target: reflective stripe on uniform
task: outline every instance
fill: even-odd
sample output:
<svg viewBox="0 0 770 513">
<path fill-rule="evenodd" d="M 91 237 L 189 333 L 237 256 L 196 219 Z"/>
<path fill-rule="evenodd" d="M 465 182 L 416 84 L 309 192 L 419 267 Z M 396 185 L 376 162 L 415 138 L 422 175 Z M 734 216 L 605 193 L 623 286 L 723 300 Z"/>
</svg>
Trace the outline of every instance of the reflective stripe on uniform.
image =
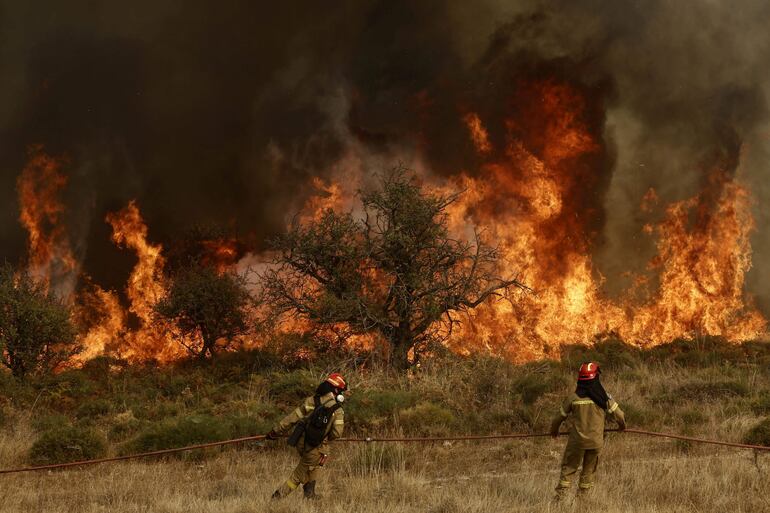
<svg viewBox="0 0 770 513">
<path fill-rule="evenodd" d="M 581 399 L 572 402 L 573 406 L 574 405 L 593 404 L 595 403 L 592 400 L 588 399 Z"/>
<path fill-rule="evenodd" d="M 585 490 L 589 489 L 593 487 L 593 483 L 579 483 L 579 488 Z"/>
<path fill-rule="evenodd" d="M 559 482 L 559 487 L 564 488 L 569 488 L 571 484 L 571 482 L 566 480 L 563 480 Z"/>
<path fill-rule="evenodd" d="M 299 407 L 294 411 L 295 415 L 301 418 L 305 416 L 304 415 L 300 407 Z"/>
<path fill-rule="evenodd" d="M 610 413 L 613 413 L 619 406 L 617 402 L 616 402 L 609 408 L 608 412 Z"/>
<path fill-rule="evenodd" d="M 334 423 L 334 425 L 344 425 L 344 420 L 335 420 Z"/>
<path fill-rule="evenodd" d="M 298 487 L 299 483 L 295 483 L 293 480 L 289 479 L 286 483 L 288 487 L 292 490 L 294 490 Z"/>
</svg>

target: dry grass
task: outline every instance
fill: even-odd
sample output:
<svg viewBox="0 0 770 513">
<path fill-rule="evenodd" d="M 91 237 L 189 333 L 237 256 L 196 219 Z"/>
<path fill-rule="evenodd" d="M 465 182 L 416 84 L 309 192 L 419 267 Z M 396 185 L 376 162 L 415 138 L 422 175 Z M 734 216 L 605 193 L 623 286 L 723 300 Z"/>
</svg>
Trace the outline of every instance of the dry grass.
<svg viewBox="0 0 770 513">
<path fill-rule="evenodd" d="M 564 440 L 541 439 L 506 442 L 467 442 L 448 444 L 338 444 L 319 485 L 322 500 L 307 503 L 298 492 L 280 503 L 268 500 L 274 488 L 287 478 L 296 462 L 293 452 L 280 442 L 214 451 L 193 459 L 118 463 L 77 470 L 37 474 L 0 475 L 0 512 L 62 513 L 287 512 L 360 513 L 389 512 L 449 513 L 472 512 L 714 512 L 770 512 L 770 454 L 754 455 L 751 451 L 694 445 L 627 434 L 611 434 L 601 460 L 597 486 L 589 497 L 552 503 Z M 195 415 L 213 422 L 244 415 L 245 429 L 254 434 L 269 425 L 327 370 L 315 368 L 280 373 L 272 368 L 231 372 L 223 365 L 215 368 L 171 369 L 159 373 L 117 374 L 92 382 L 79 374 L 49 384 L 26 388 L 7 380 L 0 390 L 0 402 L 6 420 L 0 429 L 0 469 L 29 464 L 29 449 L 44 429 L 39 426 L 46 415 L 64 415 L 66 422 L 100 430 L 110 438 L 109 454 L 116 454 L 144 430 Z M 472 359 L 431 366 L 407 377 L 377 371 L 344 370 L 356 388 L 345 410 L 351 434 L 480 433 L 545 430 L 564 395 L 574 386 L 574 361 L 544 362 L 515 366 L 491 359 Z M 616 353 L 611 346 L 599 355 L 576 355 L 573 360 L 596 359 L 607 365 L 604 384 L 625 409 L 629 426 L 737 441 L 770 412 L 770 345 L 760 345 L 730 358 L 731 346 L 706 351 L 678 352 L 676 346 L 654 350 L 647 354 Z M 80 415 L 95 391 L 112 407 L 108 414 Z M 114 431 L 128 419 L 139 423 L 138 431 Z"/>
<path fill-rule="evenodd" d="M 199 463 L 178 461 L 112 464 L 73 471 L 2 476 L 2 512 L 163 513 L 199 512 L 224 513 L 269 512 L 398 512 L 443 513 L 509 511 L 584 511 L 581 501 L 602 512 L 702 512 L 707 511 L 770 512 L 767 484 L 770 480 L 770 456 L 760 456 L 756 461 L 751 452 L 696 447 L 687 454 L 678 453 L 673 443 L 638 438 L 633 435 L 611 435 L 600 467 L 599 482 L 590 497 L 558 504 L 551 501 L 564 441 L 543 440 L 512 443 L 457 443 L 432 446 L 336 445 L 336 455 L 318 484 L 324 498 L 313 502 L 304 501 L 299 492 L 279 503 L 268 500 L 272 491 L 290 472 L 295 460 L 289 449 L 267 447 L 238 451 L 229 450 Z"/>
</svg>

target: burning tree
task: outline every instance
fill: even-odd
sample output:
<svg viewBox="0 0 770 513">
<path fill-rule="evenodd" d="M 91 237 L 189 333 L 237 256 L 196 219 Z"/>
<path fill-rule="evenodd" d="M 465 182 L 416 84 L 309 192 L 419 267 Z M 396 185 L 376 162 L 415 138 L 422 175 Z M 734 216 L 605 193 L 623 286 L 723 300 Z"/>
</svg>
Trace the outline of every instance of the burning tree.
<svg viewBox="0 0 770 513">
<path fill-rule="evenodd" d="M 405 369 L 410 363 L 410 352 L 416 355 L 433 341 L 449 334 L 458 320 L 458 314 L 471 310 L 492 296 L 500 296 L 514 287 L 526 288 L 516 279 L 502 279 L 495 275 L 497 250 L 483 243 L 477 232 L 472 243 L 451 238 L 448 231 L 446 210 L 460 195 L 426 193 L 412 175 L 399 169 L 379 179 L 378 188 L 359 193 L 364 213 L 359 220 L 350 213 L 338 213 L 328 208 L 315 221 L 296 223 L 272 244 L 278 255 L 272 267 L 262 274 L 266 301 L 282 313 L 292 313 L 318 324 L 329 326 L 345 325 L 354 333 L 379 332 L 389 342 L 391 365 Z"/>
<path fill-rule="evenodd" d="M 76 342 L 76 332 L 70 320 L 71 316 L 69 308 L 49 290 L 45 283 L 36 281 L 25 271 L 17 273 L 12 266 L 5 264 L 0 269 L 0 349 L 2 356 L 2 364 L 9 368 L 15 377 L 23 379 L 30 374 L 49 371 L 79 352 L 80 348 Z"/>
<path fill-rule="evenodd" d="M 216 351 L 228 347 L 234 338 L 247 330 L 246 311 L 250 298 L 242 277 L 230 272 L 219 273 L 213 267 L 196 264 L 179 270 L 174 278 L 168 294 L 157 303 L 155 310 L 159 315 L 169 321 L 181 331 L 180 343 L 192 354 L 202 359 L 209 355 L 213 356 Z"/>
</svg>

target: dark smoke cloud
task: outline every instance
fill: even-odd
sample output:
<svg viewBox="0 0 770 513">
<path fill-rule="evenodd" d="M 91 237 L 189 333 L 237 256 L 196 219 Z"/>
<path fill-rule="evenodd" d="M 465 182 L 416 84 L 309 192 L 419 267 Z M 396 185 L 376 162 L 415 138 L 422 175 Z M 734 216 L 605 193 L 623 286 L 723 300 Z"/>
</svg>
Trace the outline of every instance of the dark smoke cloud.
<svg viewBox="0 0 770 513">
<path fill-rule="evenodd" d="M 596 263 L 612 288 L 623 288 L 622 271 L 643 269 L 654 246 L 640 234 L 641 224 L 653 220 L 639 215 L 639 201 L 650 186 L 657 188 L 663 203 L 691 196 L 702 186 L 705 170 L 741 150 L 740 166 L 729 170 L 752 184 L 760 206 L 770 197 L 766 167 L 769 144 L 766 101 L 770 72 L 769 9 L 765 2 L 573 1 L 541 2 L 396 1 L 272 3 L 253 2 L 143 1 L 127 3 L 0 1 L 0 186 L 0 258 L 19 259 L 25 238 L 17 224 L 14 185 L 29 144 L 42 142 L 51 153 L 67 153 L 71 159 L 68 203 L 73 233 L 88 271 L 101 283 L 120 287 L 132 259 L 112 246 L 104 215 L 137 197 L 155 240 L 168 241 L 189 226 L 204 222 L 227 226 L 259 248 L 265 237 L 282 229 L 286 214 L 300 205 L 310 176 L 327 176 L 352 146 L 376 167 L 395 163 L 399 155 L 418 156 L 440 176 L 475 169 L 479 164 L 460 116 L 468 108 L 479 112 L 497 142 L 504 137 L 503 116 L 514 114 L 509 99 L 516 78 L 549 74 L 570 82 L 589 96 L 593 127 L 605 145 L 590 199 L 586 199 Z M 770 271 L 766 209 L 759 209 L 752 291 L 766 295 Z"/>
</svg>

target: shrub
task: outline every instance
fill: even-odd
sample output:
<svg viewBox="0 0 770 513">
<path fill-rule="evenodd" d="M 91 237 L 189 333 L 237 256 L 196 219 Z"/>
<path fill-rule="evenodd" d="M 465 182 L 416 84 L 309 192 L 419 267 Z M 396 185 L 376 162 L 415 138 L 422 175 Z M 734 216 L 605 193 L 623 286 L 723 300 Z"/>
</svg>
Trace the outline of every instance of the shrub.
<svg viewBox="0 0 770 513">
<path fill-rule="evenodd" d="M 89 429 L 77 427 L 66 427 L 45 432 L 35 441 L 30 451 L 30 462 L 35 465 L 52 464 L 104 457 L 106 450 L 106 443 L 101 435 Z"/>
<path fill-rule="evenodd" d="M 538 399 L 548 392 L 560 391 L 564 388 L 565 384 L 558 376 L 551 374 L 534 373 L 523 376 L 516 381 L 514 388 L 521 395 L 522 401 L 525 405 L 530 406 L 537 402 Z"/>
<path fill-rule="evenodd" d="M 673 404 L 686 400 L 691 400 L 700 401 L 736 397 L 744 397 L 751 394 L 749 389 L 745 384 L 735 381 L 719 381 L 721 382 L 689 383 L 680 386 L 671 391 L 667 391 L 657 396 L 655 400 L 657 402 L 667 404 Z"/>
<path fill-rule="evenodd" d="M 33 374 L 44 374 L 54 369 L 81 350 L 76 340 L 76 332 L 71 320 L 72 314 L 69 307 L 48 288 L 46 284 L 36 280 L 27 271 L 18 271 L 6 263 L 0 267 L 0 302 L 3 306 L 0 310 L 0 362 L 11 370 L 14 376 L 21 379 Z"/>
<path fill-rule="evenodd" d="M 395 415 L 398 411 L 406 409 L 416 404 L 418 397 L 417 392 L 401 390 L 361 390 L 351 395 L 348 405 L 345 410 L 346 416 L 346 423 L 353 427 L 368 427 L 380 425 L 384 420 Z"/>
<path fill-rule="evenodd" d="M 232 415 L 224 418 L 224 422 L 229 425 L 230 437 L 237 438 L 268 433 L 275 423 L 276 416 L 260 417 L 256 417 L 240 415 Z"/>
<path fill-rule="evenodd" d="M 625 414 L 626 421 L 630 426 L 646 428 L 651 428 L 661 425 L 664 417 L 664 412 L 659 408 L 648 408 L 632 402 L 624 402 L 621 406 Z"/>
<path fill-rule="evenodd" d="M 101 355 L 103 356 L 97 356 L 85 362 L 82 368 L 82 372 L 92 380 L 97 382 L 106 387 L 110 380 L 112 373 L 115 371 L 124 369 L 128 365 L 127 361 L 115 357 Z"/>
<path fill-rule="evenodd" d="M 76 417 L 80 419 L 89 419 L 105 415 L 111 412 L 112 407 L 110 402 L 104 399 L 94 399 L 83 403 L 79 406 L 76 412 Z"/>
<path fill-rule="evenodd" d="M 407 432 L 411 435 L 436 436 L 445 434 L 457 425 L 457 421 L 453 413 L 445 407 L 429 402 L 422 402 L 414 406 L 401 411 L 399 416 L 401 424 Z"/>
<path fill-rule="evenodd" d="M 490 404 L 509 394 L 512 381 L 512 370 L 513 366 L 508 362 L 498 358 L 488 357 L 482 357 L 470 360 L 465 366 L 469 375 L 468 381 L 471 387 L 475 402 L 479 404 Z"/>
<path fill-rule="evenodd" d="M 770 417 L 768 417 L 749 430 L 744 437 L 744 442 L 748 444 L 757 445 L 770 446 Z"/>
<path fill-rule="evenodd" d="M 276 373 L 272 373 L 269 388 L 271 395 L 278 401 L 286 403 L 294 404 L 308 396 L 313 394 L 318 384 L 318 380 L 307 371 L 298 370 L 282 374 Z"/>
<path fill-rule="evenodd" d="M 219 273 L 214 267 L 191 262 L 191 264 L 177 270 L 174 275 L 168 294 L 156 304 L 155 311 L 166 320 L 174 323 L 184 337 L 197 341 L 193 343 L 185 342 L 180 336 L 179 343 L 194 356 L 203 359 L 229 347 L 233 339 L 247 331 L 246 312 L 250 298 L 244 277 L 230 272 Z"/>
<path fill-rule="evenodd" d="M 68 418 L 62 414 L 54 413 L 50 413 L 46 414 L 43 414 L 36 417 L 32 420 L 32 428 L 39 433 L 66 428 L 70 423 Z"/>
<path fill-rule="evenodd" d="M 123 440 L 130 436 L 134 435 L 142 426 L 142 421 L 135 418 L 117 423 L 112 426 L 109 431 L 108 436 L 110 440 L 115 441 Z"/>
<path fill-rule="evenodd" d="M 78 370 L 70 370 L 65 372 L 47 377 L 35 385 L 40 388 L 41 397 L 44 397 L 44 403 L 52 409 L 59 411 L 66 411 L 74 407 L 80 400 L 92 397 L 94 390 L 94 383 L 82 372 Z"/>
<path fill-rule="evenodd" d="M 581 363 L 591 361 L 598 362 L 604 369 L 613 370 L 617 370 L 625 368 L 633 368 L 639 364 L 641 352 L 640 350 L 621 341 L 613 338 L 600 341 L 591 346 L 575 345 L 565 349 L 564 353 L 561 360 L 563 366 L 566 366 L 570 374 L 576 373 Z"/>
<path fill-rule="evenodd" d="M 231 427 L 227 422 L 217 418 L 203 415 L 198 415 L 177 419 L 169 419 L 150 426 L 139 434 L 136 438 L 124 445 L 122 453 L 144 452 L 173 448 L 210 442 L 222 440 L 229 438 L 231 431 Z"/>
</svg>

